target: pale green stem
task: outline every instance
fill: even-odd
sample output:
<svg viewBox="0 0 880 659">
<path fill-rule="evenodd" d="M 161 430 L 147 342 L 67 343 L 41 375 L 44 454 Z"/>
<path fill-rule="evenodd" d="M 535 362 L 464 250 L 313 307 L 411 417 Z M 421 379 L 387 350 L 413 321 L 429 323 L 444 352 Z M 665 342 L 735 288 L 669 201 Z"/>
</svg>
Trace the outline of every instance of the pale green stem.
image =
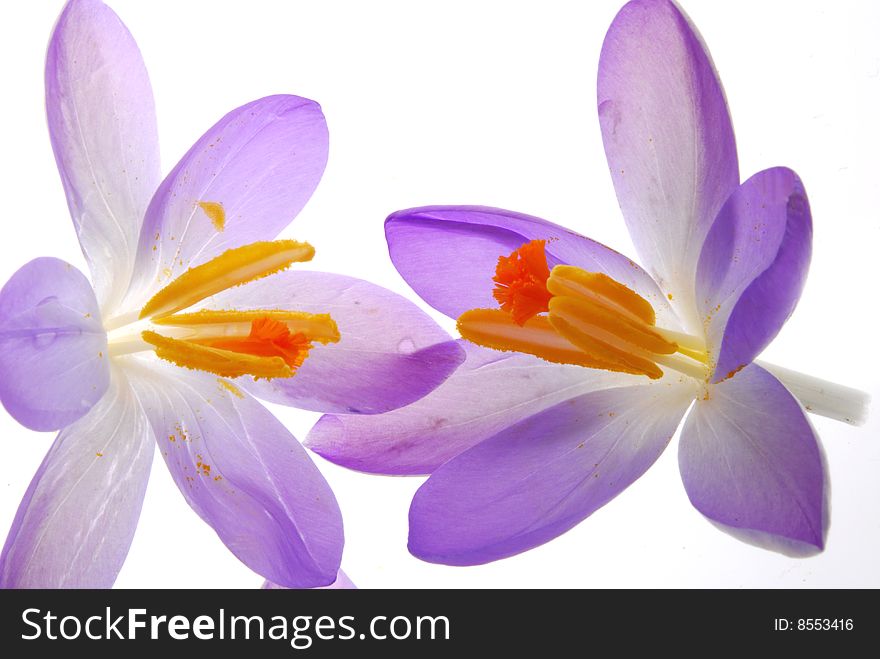
<svg viewBox="0 0 880 659">
<path fill-rule="evenodd" d="M 758 360 L 756 364 L 767 370 L 781 381 L 809 412 L 858 426 L 864 424 L 867 419 L 870 400 L 870 395 L 865 392 L 808 375 L 789 369 Z"/>
</svg>

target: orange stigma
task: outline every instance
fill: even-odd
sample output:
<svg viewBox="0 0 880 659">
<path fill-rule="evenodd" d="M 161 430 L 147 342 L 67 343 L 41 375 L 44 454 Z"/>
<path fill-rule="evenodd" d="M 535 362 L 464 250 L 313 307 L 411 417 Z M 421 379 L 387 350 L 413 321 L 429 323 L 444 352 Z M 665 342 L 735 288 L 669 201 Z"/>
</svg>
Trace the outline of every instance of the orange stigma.
<svg viewBox="0 0 880 659">
<path fill-rule="evenodd" d="M 225 337 L 217 339 L 197 339 L 192 342 L 223 350 L 260 357 L 280 357 L 291 369 L 295 369 L 302 365 L 311 347 L 310 341 L 303 333 L 292 333 L 286 324 L 267 316 L 263 316 L 252 321 L 250 332 L 247 337 Z"/>
<path fill-rule="evenodd" d="M 548 266 L 545 240 L 531 240 L 507 256 L 499 257 L 495 275 L 493 295 L 501 306 L 500 310 L 478 309 L 467 311 L 458 318 L 458 329 L 464 339 L 494 350 L 523 352 L 553 362 L 646 376 L 654 380 L 663 376 L 660 364 L 696 378 L 706 378 L 706 346 L 701 338 L 656 327 L 656 313 L 650 302 L 625 285 L 603 273 L 588 272 L 570 265 L 557 265 L 551 271 Z"/>
<path fill-rule="evenodd" d="M 522 326 L 531 318 L 542 312 L 547 312 L 552 295 L 547 288 L 547 282 L 550 276 L 545 247 L 546 240 L 532 240 L 516 250 L 509 256 L 499 256 L 494 278 L 495 286 L 492 294 L 504 311 L 510 313 L 515 323 Z"/>
</svg>

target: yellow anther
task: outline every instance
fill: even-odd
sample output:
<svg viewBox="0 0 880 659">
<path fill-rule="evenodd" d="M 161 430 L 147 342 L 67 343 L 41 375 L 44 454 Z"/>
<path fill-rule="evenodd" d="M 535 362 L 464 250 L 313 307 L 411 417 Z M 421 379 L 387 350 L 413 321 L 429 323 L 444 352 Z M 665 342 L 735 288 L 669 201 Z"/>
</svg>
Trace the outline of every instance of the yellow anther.
<svg viewBox="0 0 880 659">
<path fill-rule="evenodd" d="M 503 351 L 512 351 L 530 354 L 550 362 L 577 365 L 586 367 L 643 374 L 641 370 L 619 368 L 619 363 L 606 361 L 599 355 L 585 352 L 561 336 L 551 324 L 547 316 L 534 316 L 521 325 L 515 322 L 510 313 L 498 309 L 476 309 L 465 312 L 458 318 L 458 330 L 463 338 L 482 346 Z"/>
<path fill-rule="evenodd" d="M 595 322 L 601 318 L 585 316 L 577 301 L 572 298 L 553 298 L 550 303 L 549 322 L 558 333 L 576 347 L 600 361 L 610 365 L 609 370 L 640 374 L 656 379 L 662 377 L 662 371 L 650 358 L 650 353 L 634 346 L 612 332 L 602 328 L 601 323 Z"/>
<path fill-rule="evenodd" d="M 633 320 L 611 308 L 603 306 L 588 298 L 576 298 L 564 296 L 552 298 L 549 305 L 549 316 L 551 323 L 557 318 L 562 318 L 570 325 L 600 341 L 620 350 L 636 349 L 646 353 L 663 354 L 674 354 L 678 348 L 677 344 L 666 340 L 650 326 Z"/>
<path fill-rule="evenodd" d="M 561 265 L 553 269 L 547 284 L 548 291 L 557 296 L 569 296 L 591 300 L 601 305 L 620 312 L 623 316 L 631 316 L 633 320 L 649 325 L 654 325 L 656 321 L 655 311 L 648 301 L 623 284 L 602 273 L 592 273 L 573 266 Z"/>
<path fill-rule="evenodd" d="M 208 372 L 224 378 L 234 378 L 249 374 L 256 379 L 287 378 L 295 374 L 282 357 L 276 356 L 267 357 L 235 352 L 162 336 L 152 331 L 143 331 L 142 338 L 148 343 L 154 346 L 157 356 L 181 367 Z"/>
<path fill-rule="evenodd" d="M 191 268 L 175 279 L 147 302 L 140 313 L 140 318 L 160 318 L 187 308 L 208 297 L 234 286 L 240 285 L 286 269 L 293 263 L 311 260 L 315 254 L 312 245 L 291 240 L 279 240 L 268 242 L 257 242 L 229 250 L 204 264 Z"/>
<path fill-rule="evenodd" d="M 245 336 L 251 332 L 252 322 L 262 318 L 268 318 L 285 324 L 291 333 L 304 335 L 311 341 L 324 344 L 338 342 L 340 338 L 338 327 L 329 314 L 314 314 L 303 312 L 279 310 L 249 310 L 245 311 L 227 310 L 220 311 L 210 310 L 202 310 L 192 313 L 176 314 L 153 320 L 156 325 L 185 329 L 178 338 L 215 338 Z"/>
</svg>

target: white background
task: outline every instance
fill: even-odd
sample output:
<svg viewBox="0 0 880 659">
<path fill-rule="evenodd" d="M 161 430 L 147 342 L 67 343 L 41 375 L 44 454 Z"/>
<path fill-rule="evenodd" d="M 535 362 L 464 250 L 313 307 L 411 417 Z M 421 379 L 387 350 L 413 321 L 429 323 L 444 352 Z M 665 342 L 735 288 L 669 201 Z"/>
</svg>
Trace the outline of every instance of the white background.
<svg viewBox="0 0 880 659">
<path fill-rule="evenodd" d="M 314 267 L 364 277 L 416 299 L 388 261 L 381 222 L 392 210 L 424 204 L 464 203 L 500 206 L 548 218 L 632 254 L 606 167 L 595 108 L 596 69 L 602 40 L 620 2 L 331 2 L 180 0 L 174 2 L 110 1 L 141 45 L 156 95 L 164 170 L 168 171 L 196 138 L 229 109 L 271 93 L 295 93 L 321 102 L 331 130 L 330 162 L 318 191 L 286 235 L 310 241 L 319 250 Z M 710 47 L 730 100 L 744 177 L 768 166 L 785 164 L 797 170 L 806 183 L 815 219 L 815 250 L 809 281 L 800 306 L 764 359 L 880 394 L 878 370 L 878 177 L 880 173 L 880 2 L 748 0 L 734 4 L 692 0 L 683 3 Z M 825 554 L 805 560 L 788 559 L 741 544 L 712 527 L 689 505 L 677 471 L 676 440 L 644 478 L 577 528 L 537 550 L 487 566 L 462 569 L 423 564 L 406 552 L 408 504 L 421 479 L 366 477 L 316 459 L 337 494 L 345 518 L 347 542 L 342 566 L 360 587 L 683 587 L 880 587 L 880 413 L 866 427 L 854 428 L 815 417 L 828 458 L 832 485 L 832 524 Z M 0 284 L 32 257 L 54 255 L 84 268 L 50 149 L 43 102 L 43 63 L 46 44 L 62 2 L 3 3 L 0 13 L 0 193 Z M 257 587 L 262 580 L 236 560 L 184 502 L 157 456 L 138 532 L 118 587 Z M 54 436 L 26 431 L 0 409 L 0 534 L 8 529 L 22 494 Z M 297 436 L 303 437 L 318 415 L 274 407 Z"/>
</svg>

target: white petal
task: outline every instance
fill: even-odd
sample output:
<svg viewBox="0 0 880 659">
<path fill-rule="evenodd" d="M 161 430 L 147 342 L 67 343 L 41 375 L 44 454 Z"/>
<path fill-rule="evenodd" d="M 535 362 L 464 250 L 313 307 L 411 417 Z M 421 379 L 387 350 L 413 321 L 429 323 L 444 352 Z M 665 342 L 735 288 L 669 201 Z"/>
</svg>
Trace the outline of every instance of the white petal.
<svg viewBox="0 0 880 659">
<path fill-rule="evenodd" d="M 160 180 L 157 127 L 152 92 L 147 72 L 134 39 L 114 12 L 98 0 L 74 0 L 65 7 L 50 42 L 46 66 L 46 97 L 50 136 L 76 231 L 90 268 L 100 304 L 105 316 L 113 311 L 125 291 L 131 275 L 139 232 L 147 205 Z"/>
<path fill-rule="evenodd" d="M 128 552 L 140 513 L 153 455 L 152 433 L 125 376 L 115 368 L 108 392 L 88 414 L 60 433 L 36 474 L 19 507 L 0 560 L 0 586 L 15 588 L 108 588 L 112 586 Z"/>
</svg>

